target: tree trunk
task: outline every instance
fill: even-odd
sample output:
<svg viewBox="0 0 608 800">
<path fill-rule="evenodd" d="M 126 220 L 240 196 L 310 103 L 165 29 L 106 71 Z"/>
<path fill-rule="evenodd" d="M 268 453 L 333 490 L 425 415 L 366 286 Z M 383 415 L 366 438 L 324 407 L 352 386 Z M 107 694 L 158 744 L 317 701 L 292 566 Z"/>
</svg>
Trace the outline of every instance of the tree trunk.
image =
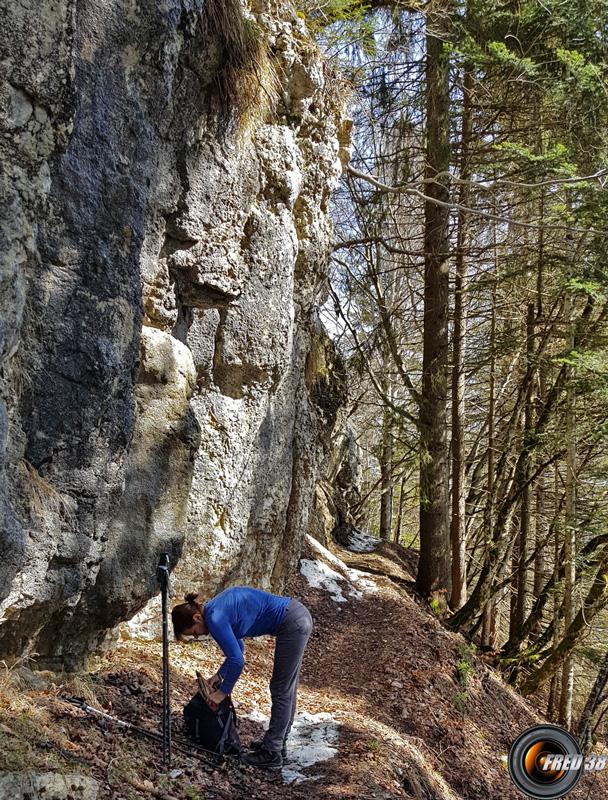
<svg viewBox="0 0 608 800">
<path fill-rule="evenodd" d="M 385 407 L 383 411 L 382 444 L 380 463 L 381 475 L 380 520 L 380 539 L 391 540 L 392 526 L 393 498 L 393 483 L 392 468 L 393 450 L 391 416 L 389 409 Z"/>
<path fill-rule="evenodd" d="M 567 443 L 566 462 L 565 489 L 566 498 L 565 503 L 564 560 L 565 579 L 564 584 L 564 624 L 566 631 L 572 623 L 574 616 L 574 589 L 576 578 L 576 539 L 575 535 L 576 515 L 575 500 L 576 484 L 576 445 L 575 441 L 574 392 L 570 381 L 567 389 L 566 406 L 566 439 Z M 570 730 L 572 720 L 572 701 L 574 678 L 574 663 L 569 653 L 563 664 L 559 723 Z M 572 310 L 572 301 L 568 292 L 564 312 L 570 328 L 570 350 L 574 349 Z"/>
<path fill-rule="evenodd" d="M 538 477 L 535 500 L 535 549 L 533 593 L 535 603 L 540 599 L 541 593 L 546 580 L 545 575 L 545 548 L 543 543 L 548 531 L 546 520 L 544 497 L 546 487 L 543 473 Z M 539 327 L 543 320 L 544 263 L 544 229 L 540 228 L 538 235 L 538 253 L 536 297 L 536 323 Z M 542 406 L 546 387 L 543 365 L 537 363 L 536 368 L 538 377 L 536 399 L 536 408 L 538 412 Z M 544 220 L 544 192 L 541 188 L 539 215 L 540 220 Z M 540 632 L 542 617 L 541 613 L 531 630 L 533 636 Z"/>
<path fill-rule="evenodd" d="M 519 553 L 521 544 L 521 526 L 519 520 L 516 519 L 513 530 L 513 537 L 514 541 L 511 560 L 510 584 L 510 605 L 509 628 L 509 641 L 515 640 L 519 641 L 519 633 L 520 629 L 517 624 L 517 597 L 520 557 Z"/>
<path fill-rule="evenodd" d="M 596 679 L 581 714 L 578 726 L 578 738 L 582 749 L 585 753 L 589 751 L 592 741 L 592 728 L 593 716 L 602 701 L 606 699 L 604 692 L 606 686 L 608 682 L 608 653 L 606 653 L 601 665 Z"/>
<path fill-rule="evenodd" d="M 467 601 L 447 622 L 448 627 L 454 630 L 462 629 L 467 630 L 471 628 L 474 617 L 483 610 L 484 606 L 493 595 L 495 578 L 505 559 L 509 557 L 512 546 L 505 534 L 509 527 L 514 505 L 519 499 L 524 487 L 524 471 L 527 454 L 525 447 L 519 454 L 508 485 L 508 489 L 497 511 L 493 532 L 491 549 L 487 553 L 476 584 Z M 565 367 L 562 366 L 550 390 L 538 420 L 529 447 L 535 447 L 547 427 L 559 398 L 565 375 Z"/>
<path fill-rule="evenodd" d="M 524 432 L 523 439 L 526 456 L 524 467 L 524 479 L 526 485 L 522 493 L 520 523 L 517 553 L 516 594 L 514 628 L 517 633 L 522 631 L 526 615 L 527 583 L 528 570 L 526 565 L 530 535 L 531 514 L 530 510 L 532 491 L 532 487 L 529 482 L 535 450 L 529 446 L 533 428 L 533 401 L 535 384 L 531 378 L 527 383 L 524 417 Z M 534 358 L 534 328 L 535 306 L 531 301 L 527 306 L 526 323 L 526 374 L 535 373 L 533 364 Z"/>
<path fill-rule="evenodd" d="M 559 699 L 561 691 L 561 680 L 560 682 L 561 675 L 559 671 L 556 671 L 553 675 L 551 680 L 547 708 L 547 716 L 550 721 L 557 722 L 559 710 Z"/>
<path fill-rule="evenodd" d="M 451 591 L 450 542 L 448 522 L 447 388 L 448 368 L 448 290 L 449 284 L 448 263 L 448 209 L 427 199 L 425 207 L 424 250 L 425 269 L 422 392 L 420 411 L 420 548 L 417 588 L 424 597 L 437 590 L 445 590 L 449 598 Z M 453 8 L 452 0 L 439 0 L 427 11 L 426 62 L 426 161 L 427 195 L 445 202 L 449 200 L 447 176 L 450 164 L 449 117 L 449 55 L 444 43 L 450 39 Z"/>
<path fill-rule="evenodd" d="M 547 529 L 545 513 L 544 495 L 546 488 L 543 474 L 539 478 L 535 495 L 535 547 L 536 553 L 534 561 L 534 573 L 533 592 L 534 602 L 538 601 L 540 597 L 546 581 L 545 568 L 545 562 L 546 558 L 545 551 L 544 540 L 547 534 Z M 531 631 L 532 635 L 537 634 L 540 630 L 542 619 L 542 614 L 536 621 Z"/>
<path fill-rule="evenodd" d="M 561 511 L 556 517 L 554 536 L 553 583 L 554 587 L 553 598 L 553 652 L 558 648 L 560 630 L 560 615 L 561 593 L 559 586 L 560 570 L 560 555 L 561 549 L 559 520 L 561 519 Z M 561 694 L 561 676 L 557 670 L 552 677 L 550 688 L 548 706 L 548 715 L 549 719 L 556 722 L 559 715 L 559 701 Z M 554 468 L 554 491 L 556 509 L 559 513 L 558 501 L 559 493 L 559 472 L 557 464 Z"/>
<path fill-rule="evenodd" d="M 405 489 L 406 473 L 404 472 L 401 478 L 399 486 L 399 492 L 398 513 L 394 539 L 395 543 L 401 543 L 401 533 L 403 514 L 404 490 Z"/>
<path fill-rule="evenodd" d="M 537 690 L 564 662 L 571 654 L 573 650 L 581 641 L 586 633 L 590 630 L 591 622 L 606 605 L 608 600 L 608 581 L 606 573 L 608 566 L 608 552 L 604 551 L 592 585 L 578 612 L 564 634 L 563 638 L 539 668 L 534 671 L 522 684 L 521 693 L 525 696 Z"/>
<path fill-rule="evenodd" d="M 467 317 L 465 297 L 467 284 L 466 261 L 465 257 L 468 238 L 468 216 L 461 209 L 458 219 L 458 225 L 454 301 L 452 391 L 452 435 L 451 440 L 452 462 L 452 505 L 451 525 L 452 587 L 450 606 L 453 610 L 460 608 L 467 600 L 465 489 L 465 447 L 464 443 L 465 395 L 465 364 Z M 463 84 L 463 106 L 461 144 L 461 161 L 460 176 L 463 181 L 469 181 L 469 146 L 472 132 L 470 95 L 472 87 L 472 77 L 469 69 L 465 68 Z M 459 201 L 462 207 L 468 207 L 470 200 L 469 184 L 465 182 L 461 184 Z"/>
<path fill-rule="evenodd" d="M 493 531 L 495 447 L 495 397 L 496 363 L 495 345 L 496 335 L 496 280 L 492 283 L 491 306 L 490 343 L 491 352 L 490 363 L 488 414 L 488 446 L 487 469 L 487 497 L 484 512 L 486 551 L 490 548 L 493 538 Z M 496 647 L 497 615 L 497 601 L 492 596 L 484 607 L 482 629 L 482 644 L 489 647 Z M 497 266 L 496 228 L 494 227 L 495 267 Z"/>
</svg>

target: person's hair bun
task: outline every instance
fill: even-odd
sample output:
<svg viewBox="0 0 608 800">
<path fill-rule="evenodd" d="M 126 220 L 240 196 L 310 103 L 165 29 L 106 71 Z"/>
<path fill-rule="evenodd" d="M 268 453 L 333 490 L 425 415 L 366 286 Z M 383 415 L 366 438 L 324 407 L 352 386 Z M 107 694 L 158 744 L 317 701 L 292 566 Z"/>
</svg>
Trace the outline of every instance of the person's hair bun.
<svg viewBox="0 0 608 800">
<path fill-rule="evenodd" d="M 192 604 L 196 602 L 198 597 L 198 593 L 192 592 L 185 595 L 185 601 Z"/>
</svg>

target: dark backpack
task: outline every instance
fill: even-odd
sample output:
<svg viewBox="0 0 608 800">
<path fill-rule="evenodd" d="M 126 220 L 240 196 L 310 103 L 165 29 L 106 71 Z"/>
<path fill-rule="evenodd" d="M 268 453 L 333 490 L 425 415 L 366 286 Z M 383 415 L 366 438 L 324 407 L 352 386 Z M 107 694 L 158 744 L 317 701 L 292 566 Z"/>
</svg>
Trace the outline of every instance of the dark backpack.
<svg viewBox="0 0 608 800">
<path fill-rule="evenodd" d="M 226 697 L 215 712 L 198 692 L 184 708 L 184 718 L 186 731 L 190 737 L 203 748 L 220 756 L 240 754 L 242 748 L 237 728 L 238 724 L 235 710 L 230 697 Z"/>
</svg>

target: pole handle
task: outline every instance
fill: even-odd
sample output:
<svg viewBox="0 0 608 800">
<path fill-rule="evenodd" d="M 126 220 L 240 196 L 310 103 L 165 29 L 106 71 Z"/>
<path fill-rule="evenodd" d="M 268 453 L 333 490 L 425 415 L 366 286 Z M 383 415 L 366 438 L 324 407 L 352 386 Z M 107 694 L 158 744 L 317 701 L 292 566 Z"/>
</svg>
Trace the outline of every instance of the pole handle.
<svg viewBox="0 0 608 800">
<path fill-rule="evenodd" d="M 167 589 L 170 563 L 169 553 L 164 553 L 160 556 L 157 568 L 157 578 L 162 590 Z"/>
</svg>

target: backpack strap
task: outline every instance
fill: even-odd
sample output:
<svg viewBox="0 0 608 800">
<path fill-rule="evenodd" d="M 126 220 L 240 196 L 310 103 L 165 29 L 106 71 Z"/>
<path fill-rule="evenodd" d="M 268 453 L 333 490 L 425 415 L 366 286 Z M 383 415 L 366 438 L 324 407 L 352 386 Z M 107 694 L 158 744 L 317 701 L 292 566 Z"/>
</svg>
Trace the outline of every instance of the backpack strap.
<svg viewBox="0 0 608 800">
<path fill-rule="evenodd" d="M 234 725 L 238 730 L 239 724 L 239 723 L 235 708 L 231 698 L 230 699 L 230 709 L 233 720 Z"/>
<path fill-rule="evenodd" d="M 229 734 L 233 724 L 231 715 L 228 715 L 223 729 L 222 734 L 216 746 L 218 754 L 223 756 Z"/>
<path fill-rule="evenodd" d="M 223 756 L 227 741 L 233 726 L 238 727 L 236 712 L 230 697 L 229 703 L 228 712 L 220 739 L 217 744 L 216 749 L 219 755 Z"/>
</svg>

